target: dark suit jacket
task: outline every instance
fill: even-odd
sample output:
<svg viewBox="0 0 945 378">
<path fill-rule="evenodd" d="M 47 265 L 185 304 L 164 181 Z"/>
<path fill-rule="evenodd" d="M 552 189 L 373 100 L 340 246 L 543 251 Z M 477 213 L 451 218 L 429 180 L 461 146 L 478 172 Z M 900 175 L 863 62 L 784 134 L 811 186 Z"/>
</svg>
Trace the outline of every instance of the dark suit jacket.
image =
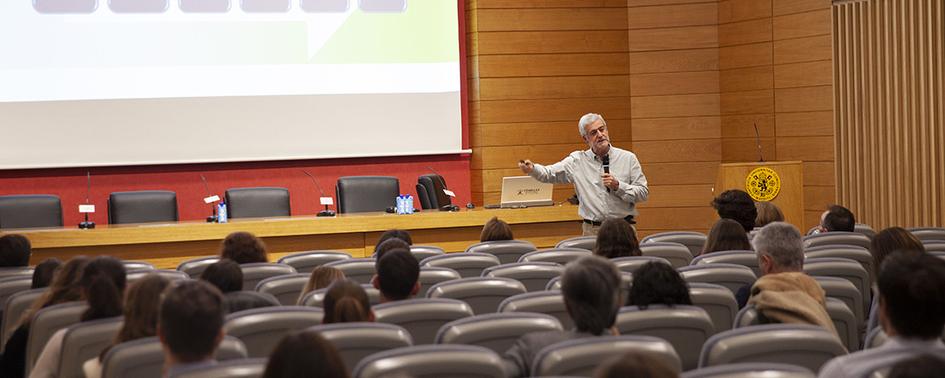
<svg viewBox="0 0 945 378">
<path fill-rule="evenodd" d="M 593 334 L 573 331 L 553 331 L 535 332 L 524 335 L 516 341 L 510 349 L 505 352 L 504 359 L 507 377 L 527 377 L 534 374 L 530 370 L 532 362 L 539 351 L 543 348 L 556 343 L 569 340 L 582 338 L 595 337 Z"/>
</svg>

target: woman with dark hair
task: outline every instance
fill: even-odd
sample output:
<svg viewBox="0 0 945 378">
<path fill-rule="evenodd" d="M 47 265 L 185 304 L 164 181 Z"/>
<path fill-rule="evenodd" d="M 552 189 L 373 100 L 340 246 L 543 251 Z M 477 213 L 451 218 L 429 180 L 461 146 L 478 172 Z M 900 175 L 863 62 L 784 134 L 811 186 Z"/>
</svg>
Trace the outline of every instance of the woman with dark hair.
<svg viewBox="0 0 945 378">
<path fill-rule="evenodd" d="M 754 201 L 747 192 L 741 190 L 733 189 L 722 192 L 718 197 L 714 198 L 711 204 L 717 211 L 720 218 L 725 219 L 732 219 L 738 222 L 742 226 L 745 233 L 749 232 L 754 228 L 757 215 L 757 210 L 755 206 Z"/>
<path fill-rule="evenodd" d="M 220 258 L 229 259 L 239 264 L 256 263 L 261 263 L 268 262 L 267 252 L 265 244 L 259 238 L 248 232 L 235 232 L 228 235 L 223 241 L 221 245 Z"/>
<path fill-rule="evenodd" d="M 735 250 L 752 250 L 752 246 L 742 226 L 736 221 L 729 219 L 720 219 L 715 223 L 710 231 L 703 249 L 699 255 L 713 252 Z"/>
<path fill-rule="evenodd" d="M 375 246 L 375 250 L 384 242 L 390 239 L 394 238 L 399 239 L 405 242 L 408 246 L 413 245 L 411 236 L 408 231 L 397 229 L 392 229 L 384 232 L 379 238 Z"/>
<path fill-rule="evenodd" d="M 879 310 L 878 291 L 875 286 L 882 264 L 889 256 L 900 253 L 925 253 L 926 251 L 922 242 L 906 229 L 899 227 L 891 227 L 882 230 L 875 235 L 871 241 L 870 248 L 870 252 L 873 258 L 873 272 L 870 272 L 873 284 L 872 290 L 873 292 L 869 315 L 868 314 L 867 332 L 871 331 L 880 325 L 879 315 L 878 317 Z"/>
<path fill-rule="evenodd" d="M 31 289 L 44 288 L 49 286 L 56 272 L 62 265 L 62 261 L 56 258 L 47 258 L 38 264 L 34 269 L 31 285 Z"/>
<path fill-rule="evenodd" d="M 312 291 L 328 287 L 329 285 L 338 280 L 342 280 L 346 278 L 343 272 L 337 268 L 325 266 L 317 266 L 312 272 L 297 301 L 297 305 L 302 305 L 302 302 L 305 296 Z"/>
<path fill-rule="evenodd" d="M 784 216 L 782 212 L 778 207 L 778 206 L 768 201 L 759 201 L 755 203 L 757 214 L 754 227 L 757 228 L 763 227 L 769 223 L 778 222 L 784 222 Z"/>
<path fill-rule="evenodd" d="M 601 225 L 598 231 L 594 254 L 607 258 L 612 258 L 642 255 L 635 233 L 628 222 L 621 218 L 607 218 Z"/>
<path fill-rule="evenodd" d="M 343 360 L 335 347 L 316 332 L 310 331 L 302 331 L 285 336 L 277 345 L 270 356 L 263 374 L 263 378 L 348 378 L 349 374 Z"/>
<path fill-rule="evenodd" d="M 689 293 L 689 289 L 687 284 L 673 267 L 668 264 L 657 262 L 649 262 L 640 267 L 633 275 L 633 282 L 628 295 L 627 305 L 637 306 L 644 310 L 651 305 L 665 305 L 669 306 L 682 305 L 691 305 L 692 303 Z"/>
<path fill-rule="evenodd" d="M 486 222 L 481 232 L 480 238 L 480 242 L 512 240 L 514 239 L 511 228 L 506 222 L 501 220 L 496 217 L 492 217 L 489 221 Z"/>
<path fill-rule="evenodd" d="M 374 315 L 371 309 L 369 299 L 364 289 L 355 281 L 348 279 L 334 281 L 327 289 L 323 303 L 324 311 L 323 324 L 354 322 L 374 322 Z"/>
</svg>

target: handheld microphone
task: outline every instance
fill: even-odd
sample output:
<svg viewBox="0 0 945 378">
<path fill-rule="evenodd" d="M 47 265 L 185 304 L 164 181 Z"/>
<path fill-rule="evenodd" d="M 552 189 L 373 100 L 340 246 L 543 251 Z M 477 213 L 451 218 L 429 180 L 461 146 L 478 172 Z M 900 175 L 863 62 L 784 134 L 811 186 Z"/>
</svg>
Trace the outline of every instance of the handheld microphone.
<svg viewBox="0 0 945 378">
<path fill-rule="evenodd" d="M 427 169 L 435 174 L 443 188 L 443 193 L 450 197 L 455 197 L 454 193 L 448 189 L 444 179 L 439 173 L 430 166 L 426 166 Z M 441 211 L 448 211 L 455 212 L 461 209 L 457 206 L 450 203 L 441 206 L 439 209 Z M 438 198 L 440 194 L 436 193 Z"/>
<path fill-rule="evenodd" d="M 213 223 L 218 222 L 219 218 L 217 214 L 217 206 L 212 203 L 216 202 L 220 200 L 219 196 L 212 194 L 205 176 L 201 173 L 200 177 L 205 187 L 206 193 L 207 195 L 204 199 L 204 203 L 211 205 L 211 215 L 206 218 L 207 223 Z"/>
<path fill-rule="evenodd" d="M 83 229 L 95 229 L 95 222 L 89 221 L 88 213 L 93 213 L 95 210 L 94 205 L 90 204 L 90 200 L 91 180 L 90 171 L 87 171 L 87 190 L 85 198 L 85 205 L 79 205 L 79 212 L 84 214 L 84 221 L 78 224 L 78 228 Z"/>
<path fill-rule="evenodd" d="M 333 200 L 332 197 L 325 196 L 324 192 L 315 178 L 305 170 L 302 170 L 302 173 L 309 177 L 318 190 L 321 196 L 320 199 L 320 203 L 325 206 L 325 209 L 316 214 L 317 217 L 335 216 L 337 214 L 335 212 L 329 209 L 329 205 L 333 204 Z"/>
<path fill-rule="evenodd" d="M 753 123 L 754 128 L 756 135 L 756 143 L 758 151 L 759 157 L 759 162 L 764 162 L 761 143 L 760 142 L 760 135 L 759 130 L 756 123 Z"/>
<path fill-rule="evenodd" d="M 610 172 L 610 165 L 609 154 L 602 157 L 602 164 L 604 173 L 609 174 Z M 605 188 L 609 194 L 612 190 L 608 187 Z"/>
</svg>

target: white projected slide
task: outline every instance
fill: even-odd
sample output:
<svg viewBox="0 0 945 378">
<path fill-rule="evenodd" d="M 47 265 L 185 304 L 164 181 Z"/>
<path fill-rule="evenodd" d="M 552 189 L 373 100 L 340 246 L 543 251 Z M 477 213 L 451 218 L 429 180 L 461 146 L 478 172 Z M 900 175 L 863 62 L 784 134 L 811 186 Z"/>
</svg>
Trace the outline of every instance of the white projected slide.
<svg viewBox="0 0 945 378">
<path fill-rule="evenodd" d="M 456 0 L 35 0 L 31 1 L 0 1 L 0 120 L 7 144 L 0 152 L 0 169 L 268 160 L 461 153 L 462 127 L 460 87 L 458 12 Z"/>
</svg>

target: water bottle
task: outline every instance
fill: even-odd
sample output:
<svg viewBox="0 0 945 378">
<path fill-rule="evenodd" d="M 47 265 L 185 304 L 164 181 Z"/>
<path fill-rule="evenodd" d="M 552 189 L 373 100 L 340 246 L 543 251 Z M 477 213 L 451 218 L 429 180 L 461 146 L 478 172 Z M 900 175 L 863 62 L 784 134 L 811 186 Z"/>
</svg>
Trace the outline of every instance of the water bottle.
<svg viewBox="0 0 945 378">
<path fill-rule="evenodd" d="M 406 213 L 409 214 L 413 214 L 414 212 L 414 200 L 412 195 L 408 194 L 406 196 Z"/>
<path fill-rule="evenodd" d="M 228 219 L 227 209 L 225 204 L 226 203 L 221 201 L 217 206 L 218 206 L 218 214 L 217 223 L 227 223 Z"/>
<path fill-rule="evenodd" d="M 406 201 L 403 195 L 398 195 L 396 198 L 396 214 L 404 214 L 405 212 L 405 205 Z"/>
</svg>

